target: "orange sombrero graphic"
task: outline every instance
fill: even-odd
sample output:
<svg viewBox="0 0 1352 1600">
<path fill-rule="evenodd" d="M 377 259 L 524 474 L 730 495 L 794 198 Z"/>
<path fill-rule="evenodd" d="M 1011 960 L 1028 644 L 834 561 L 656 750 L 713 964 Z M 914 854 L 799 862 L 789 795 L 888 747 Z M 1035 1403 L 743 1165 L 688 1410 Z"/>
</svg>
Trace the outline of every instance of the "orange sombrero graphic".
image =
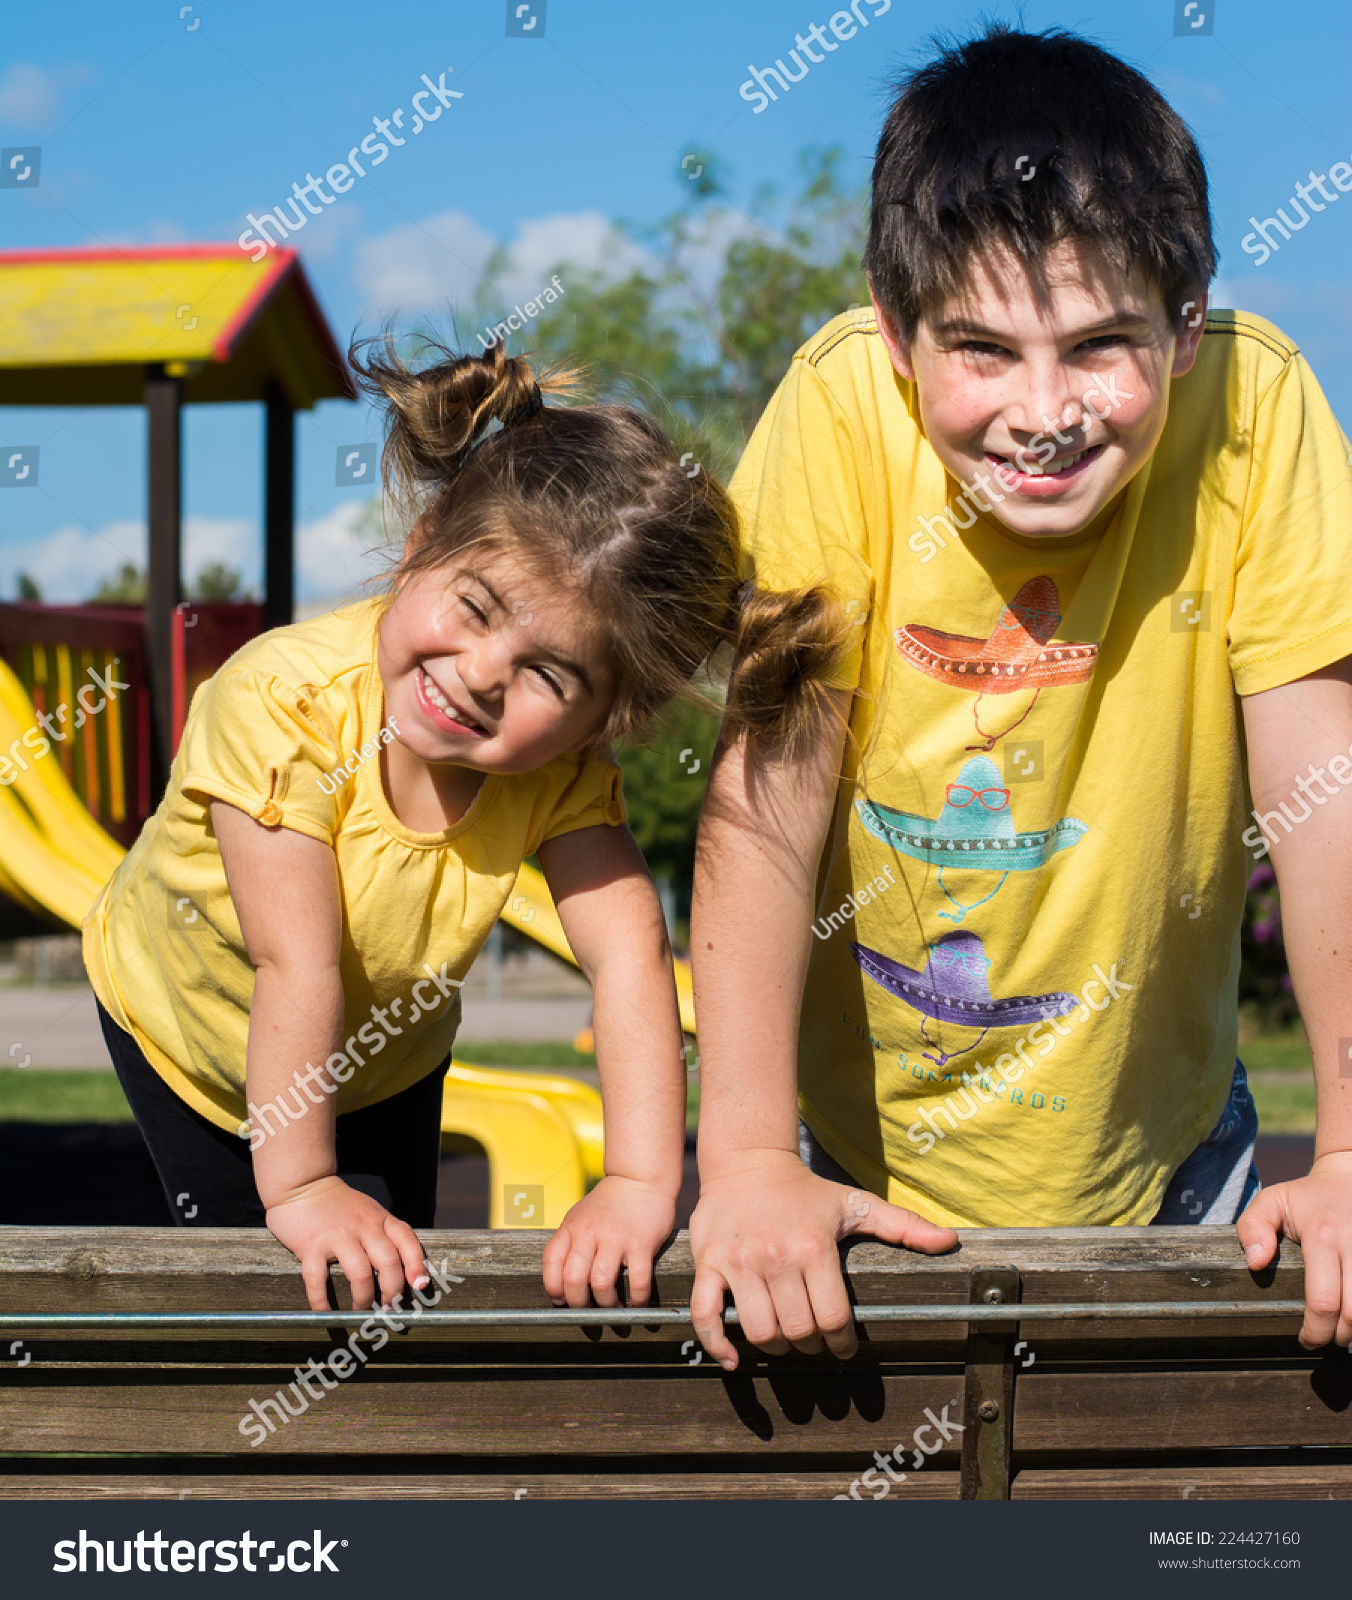
<svg viewBox="0 0 1352 1600">
<path fill-rule="evenodd" d="M 1089 642 L 1051 643 L 1061 619 L 1059 592 L 1052 577 L 1042 574 L 1027 581 L 1003 609 L 988 639 L 956 635 L 915 623 L 897 629 L 894 636 L 902 657 L 925 675 L 981 697 L 1032 689 L 1035 695 L 1043 689 L 1085 682 L 1092 675 L 1100 646 Z M 976 723 L 985 745 L 967 747 L 989 749 L 1005 734 L 987 735 Z"/>
</svg>

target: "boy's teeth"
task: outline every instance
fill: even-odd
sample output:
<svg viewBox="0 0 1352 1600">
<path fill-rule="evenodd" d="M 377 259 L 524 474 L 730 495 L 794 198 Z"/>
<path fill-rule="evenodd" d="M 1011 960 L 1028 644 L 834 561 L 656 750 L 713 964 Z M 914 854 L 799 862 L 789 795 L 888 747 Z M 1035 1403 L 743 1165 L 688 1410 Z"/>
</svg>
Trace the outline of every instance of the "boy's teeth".
<svg viewBox="0 0 1352 1600">
<path fill-rule="evenodd" d="M 1025 474 L 1030 476 L 1047 475 L 1056 475 L 1077 463 L 1088 452 L 1087 449 L 1070 456 L 1042 464 L 1036 461 L 1029 461 L 1022 469 Z"/>
</svg>

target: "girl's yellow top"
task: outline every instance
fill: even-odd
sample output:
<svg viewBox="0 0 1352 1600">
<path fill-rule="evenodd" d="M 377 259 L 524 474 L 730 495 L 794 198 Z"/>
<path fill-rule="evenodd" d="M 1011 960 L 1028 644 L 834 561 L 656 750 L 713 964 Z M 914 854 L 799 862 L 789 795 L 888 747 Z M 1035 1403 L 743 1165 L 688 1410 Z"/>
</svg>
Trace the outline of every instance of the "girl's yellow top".
<svg viewBox="0 0 1352 1600">
<path fill-rule="evenodd" d="M 235 654 L 195 695 L 163 801 L 104 890 L 83 927 L 84 957 L 96 995 L 173 1091 L 217 1126 L 248 1137 L 244 1063 L 255 970 L 246 953 L 210 816 L 211 799 L 229 802 L 264 824 L 289 827 L 331 845 L 337 858 L 343 909 L 341 968 L 345 1000 L 344 1050 L 326 1063 L 341 1085 L 335 1098 L 339 1114 L 369 1105 L 404 1090 L 436 1067 L 450 1051 L 461 1016 L 458 987 L 512 891 L 519 867 L 544 841 L 582 827 L 623 824 L 622 773 L 611 752 L 564 756 L 529 774 L 487 776 L 465 817 L 443 833 L 415 833 L 398 821 L 383 791 L 378 753 L 395 735 L 387 725 L 374 647 L 384 600 L 375 599 L 260 636 Z"/>
</svg>

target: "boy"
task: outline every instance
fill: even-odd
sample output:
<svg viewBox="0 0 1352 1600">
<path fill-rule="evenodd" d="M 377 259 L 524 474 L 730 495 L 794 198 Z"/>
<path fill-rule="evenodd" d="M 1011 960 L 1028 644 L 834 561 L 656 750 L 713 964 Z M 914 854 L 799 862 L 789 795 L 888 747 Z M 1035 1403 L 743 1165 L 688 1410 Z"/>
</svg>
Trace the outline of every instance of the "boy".
<svg viewBox="0 0 1352 1600">
<path fill-rule="evenodd" d="M 1252 1268 L 1270 1261 L 1280 1232 L 1302 1243 L 1306 1270 L 1305 1347 L 1352 1340 L 1352 1084 L 1345 1051 L 1352 1038 L 1352 806 L 1325 776 L 1352 746 L 1352 484 L 1347 443 L 1297 349 L 1256 316 L 1204 312 L 1214 265 L 1205 170 L 1189 131 L 1143 77 L 1096 46 L 1063 31 L 1027 36 L 997 25 L 912 74 L 887 118 L 876 156 L 867 258 L 874 309 L 838 317 L 800 351 L 759 425 L 733 483 L 757 577 L 777 587 L 826 580 L 860 624 L 857 644 L 828 682 L 845 728 L 826 722 L 806 758 L 755 765 L 739 747 L 719 748 L 702 817 L 691 932 L 702 1060 L 701 1199 L 691 1223 L 696 1331 L 725 1369 L 737 1365 L 719 1313 L 731 1289 L 747 1339 L 770 1352 L 856 1349 L 836 1244 L 859 1233 L 933 1253 L 953 1247 L 953 1227 L 1235 1222 Z M 1244 748 L 1256 817 L 1295 795 L 1292 772 L 1315 800 L 1274 845 L 1292 978 L 1312 1045 L 1318 1096 L 1316 1159 L 1309 1177 L 1260 1192 L 1251 1159 L 1256 1120 L 1236 1053 L 1239 931 L 1247 883 Z"/>
</svg>

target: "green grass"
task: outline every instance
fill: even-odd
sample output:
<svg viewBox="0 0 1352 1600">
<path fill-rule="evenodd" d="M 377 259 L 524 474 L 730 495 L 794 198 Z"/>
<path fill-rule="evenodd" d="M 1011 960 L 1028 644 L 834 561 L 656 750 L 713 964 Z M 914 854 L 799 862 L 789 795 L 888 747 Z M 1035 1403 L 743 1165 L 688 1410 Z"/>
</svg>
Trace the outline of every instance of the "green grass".
<svg viewBox="0 0 1352 1600">
<path fill-rule="evenodd" d="M 1248 1071 L 1287 1071 L 1309 1076 L 1312 1071 L 1310 1051 L 1303 1028 L 1297 1023 L 1294 1027 L 1278 1032 L 1263 1033 L 1240 1045 L 1238 1053 Z"/>
<path fill-rule="evenodd" d="M 0 1072 L 0 1121 L 20 1121 L 46 1123 L 125 1123 L 135 1120 L 117 1078 L 110 1069 L 31 1070 Z"/>
<path fill-rule="evenodd" d="M 476 1066 L 530 1067 L 596 1067 L 595 1052 L 584 1053 L 574 1050 L 570 1041 L 517 1042 L 513 1041 L 474 1041 L 457 1038 L 454 1047 L 454 1058 Z"/>
<path fill-rule="evenodd" d="M 1312 1134 L 1315 1130 L 1315 1090 L 1312 1078 L 1287 1084 L 1269 1081 L 1254 1082 L 1251 1077 L 1250 1088 L 1258 1113 L 1260 1134 L 1287 1133 Z"/>
</svg>

